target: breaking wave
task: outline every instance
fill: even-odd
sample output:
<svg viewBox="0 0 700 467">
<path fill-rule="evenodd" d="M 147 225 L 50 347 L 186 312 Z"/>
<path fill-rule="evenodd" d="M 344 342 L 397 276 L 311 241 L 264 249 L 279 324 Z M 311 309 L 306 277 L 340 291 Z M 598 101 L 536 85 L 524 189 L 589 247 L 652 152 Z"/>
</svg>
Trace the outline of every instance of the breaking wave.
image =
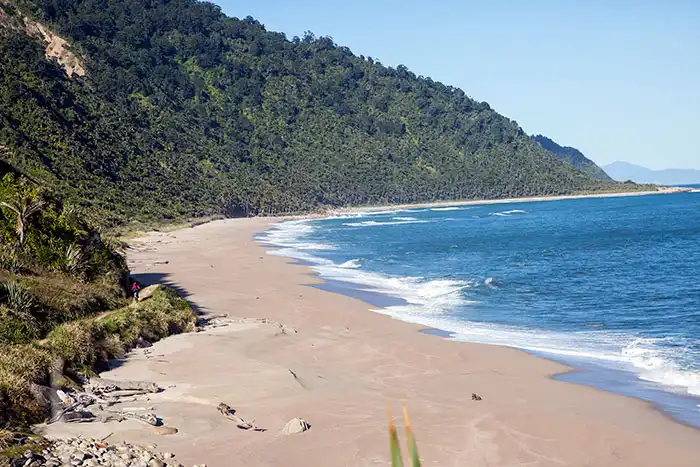
<svg viewBox="0 0 700 467">
<path fill-rule="evenodd" d="M 440 212 L 443 211 L 456 211 L 469 209 L 471 208 L 465 207 L 443 207 L 439 208 L 432 208 L 429 210 L 434 211 Z"/>
<path fill-rule="evenodd" d="M 344 223 L 345 226 L 358 227 L 385 226 L 390 225 L 416 224 L 428 223 L 432 221 L 426 220 L 418 220 L 414 219 L 412 220 L 403 220 L 380 222 L 382 221 L 364 221 L 358 222 Z"/>
<path fill-rule="evenodd" d="M 423 315 L 437 315 L 449 312 L 459 306 L 474 303 L 464 298 L 462 291 L 474 285 L 472 282 L 456 280 L 440 279 L 430 280 L 419 277 L 397 277 L 359 269 L 361 259 L 354 259 L 338 264 L 328 259 L 315 256 L 308 245 L 320 245 L 306 240 L 315 228 L 307 221 L 293 221 L 276 225 L 260 236 L 259 241 L 280 248 L 269 252 L 274 255 L 285 256 L 306 261 L 322 278 L 352 283 L 362 290 L 379 293 L 401 299 L 405 304 L 387 308 L 395 312 L 408 316 Z M 390 224 L 390 222 L 385 222 L 380 224 Z"/>
<path fill-rule="evenodd" d="M 490 216 L 501 216 L 501 217 L 514 215 L 515 214 L 525 214 L 528 212 L 523 210 L 519 210 L 515 209 L 517 210 L 508 210 L 506 211 L 489 213 Z"/>
</svg>

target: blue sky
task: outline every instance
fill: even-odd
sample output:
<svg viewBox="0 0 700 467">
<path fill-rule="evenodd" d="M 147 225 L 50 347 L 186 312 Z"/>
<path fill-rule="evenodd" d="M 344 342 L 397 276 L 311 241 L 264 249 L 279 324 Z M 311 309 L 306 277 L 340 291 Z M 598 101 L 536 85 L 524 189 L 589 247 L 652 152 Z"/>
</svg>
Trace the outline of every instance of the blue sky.
<svg viewBox="0 0 700 467">
<path fill-rule="evenodd" d="M 261 0 L 247 2 L 216 0 L 226 14 L 242 18 L 250 14 L 271 30 L 284 32 L 290 38 L 311 29 L 317 36 L 331 36 L 337 44 L 348 46 L 354 53 L 372 57 L 391 67 L 402 63 L 416 73 L 461 88 L 475 99 L 488 102 L 495 110 L 517 121 L 528 134 L 542 133 L 563 145 L 574 146 L 601 165 L 621 159 L 653 168 L 700 168 L 700 48 L 700 0 L 531 1 L 467 1 L 449 0 L 417 1 L 357 0 L 353 1 Z"/>
</svg>

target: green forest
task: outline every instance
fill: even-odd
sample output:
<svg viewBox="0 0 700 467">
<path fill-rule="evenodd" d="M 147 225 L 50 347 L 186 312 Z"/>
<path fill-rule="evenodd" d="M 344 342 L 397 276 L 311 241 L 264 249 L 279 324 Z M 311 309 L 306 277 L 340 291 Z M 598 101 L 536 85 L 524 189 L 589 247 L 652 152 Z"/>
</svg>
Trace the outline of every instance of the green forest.
<svg viewBox="0 0 700 467">
<path fill-rule="evenodd" d="M 560 194 L 636 188 L 594 179 L 562 161 L 531 140 L 516 123 L 458 89 L 412 73 L 405 66 L 389 67 L 370 57 L 357 56 L 328 37 L 316 37 L 309 31 L 301 38 L 268 31 L 255 18 L 228 18 L 214 4 L 189 0 L 1 0 L 0 5 L 0 146 L 5 146 L 3 171 L 16 170 L 86 210 L 103 226 L 164 222 L 214 214 L 230 216 L 291 213 L 338 206 Z M 53 60 L 46 60 L 41 39 L 20 32 L 25 15 L 65 38 L 87 72 L 82 76 L 70 76 Z"/>
</svg>

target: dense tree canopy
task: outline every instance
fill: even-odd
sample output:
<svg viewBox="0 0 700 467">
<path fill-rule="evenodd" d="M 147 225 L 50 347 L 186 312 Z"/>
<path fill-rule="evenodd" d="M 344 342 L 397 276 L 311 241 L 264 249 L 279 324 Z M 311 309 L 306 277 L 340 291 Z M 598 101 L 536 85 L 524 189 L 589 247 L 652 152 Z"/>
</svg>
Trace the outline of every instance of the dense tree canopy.
<svg viewBox="0 0 700 467">
<path fill-rule="evenodd" d="M 287 40 L 283 34 L 268 31 L 254 18 L 228 18 L 213 4 L 187 0 L 10 0 L 0 5 L 6 19 L 28 14 L 69 41 L 88 73 L 83 77 L 67 77 L 60 67 L 44 58 L 43 46 L 28 34 L 0 33 L 0 144 L 13 149 L 6 161 L 35 180 L 54 186 L 67 198 L 98 210 L 111 225 L 126 220 L 159 220 L 216 213 L 243 214 L 297 212 L 322 206 L 556 194 L 611 188 L 558 160 L 530 139 L 515 122 L 494 112 L 487 103 L 473 100 L 461 90 L 411 73 L 405 66 L 387 67 L 368 57 L 356 56 L 327 37 L 306 36 Z"/>
</svg>

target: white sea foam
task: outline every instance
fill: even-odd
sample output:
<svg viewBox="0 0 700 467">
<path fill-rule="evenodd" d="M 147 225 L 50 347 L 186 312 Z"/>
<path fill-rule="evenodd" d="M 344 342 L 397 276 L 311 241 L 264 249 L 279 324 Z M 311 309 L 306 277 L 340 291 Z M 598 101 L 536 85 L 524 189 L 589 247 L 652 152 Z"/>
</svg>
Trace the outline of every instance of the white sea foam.
<svg viewBox="0 0 700 467">
<path fill-rule="evenodd" d="M 700 395 L 700 372 L 692 371 L 680 368 L 674 359 L 680 350 L 659 345 L 664 339 L 636 338 L 622 349 L 622 354 L 637 368 L 641 370 L 640 379 L 660 383 L 664 385 L 686 389 L 689 394 Z"/>
<path fill-rule="evenodd" d="M 461 292 L 472 285 L 470 282 L 464 281 L 439 279 L 433 280 L 427 280 L 421 277 L 394 277 L 375 272 L 363 271 L 356 268 L 350 269 L 331 262 L 312 266 L 321 276 L 327 279 L 349 282 L 358 285 L 361 290 L 371 291 L 405 300 L 406 304 L 389 308 L 406 313 L 427 316 L 439 315 L 450 311 L 461 305 L 469 304 Z"/>
<path fill-rule="evenodd" d="M 358 222 L 344 223 L 343 225 L 347 226 L 358 227 L 382 226 L 393 225 L 416 224 L 428 223 L 432 221 L 426 220 L 417 220 L 410 220 L 388 221 L 384 222 L 376 221 L 364 221 Z"/>
<path fill-rule="evenodd" d="M 328 244 L 298 241 L 303 236 L 309 234 L 313 231 L 313 227 L 308 220 L 299 220 L 297 221 L 289 221 L 269 229 L 260 239 L 264 242 L 283 247 L 292 247 L 297 250 L 335 250 L 334 246 Z"/>
<path fill-rule="evenodd" d="M 509 346 L 537 353 L 563 357 L 574 360 L 581 359 L 598 362 L 634 372 L 642 380 L 653 382 L 677 391 L 692 395 L 700 395 L 700 371 L 681 368 L 674 359 L 673 350 L 667 347 L 654 344 L 654 339 L 640 339 L 624 333 L 586 332 L 548 332 L 497 325 L 446 320 L 437 321 L 421 320 L 420 324 L 431 326 L 454 333 L 454 339 L 465 341 Z"/>
<path fill-rule="evenodd" d="M 700 372 L 680 368 L 669 353 L 673 350 L 649 343 L 652 340 L 638 339 L 623 333 L 577 332 L 547 332 L 494 324 L 464 321 L 452 316 L 439 316 L 416 312 L 399 306 L 374 311 L 402 320 L 453 333 L 453 339 L 468 342 L 508 346 L 545 355 L 564 358 L 570 361 L 583 360 L 598 362 L 603 365 L 634 372 L 642 380 L 657 383 L 672 390 L 691 395 L 700 395 Z M 621 348 L 620 343 L 626 341 L 630 342 Z"/>
<path fill-rule="evenodd" d="M 470 303 L 463 296 L 462 291 L 474 284 L 466 281 L 439 279 L 430 281 L 420 277 L 395 277 L 359 269 L 360 259 L 352 259 L 339 265 L 328 259 L 313 256 L 313 250 L 324 244 L 309 242 L 307 238 L 314 231 L 314 226 L 307 221 L 293 221 L 275 225 L 260 237 L 260 241 L 280 248 L 269 253 L 307 261 L 323 278 L 353 283 L 363 290 L 367 290 L 402 299 L 407 304 L 398 307 L 405 312 L 413 314 L 436 315 L 447 312 L 461 305 Z M 363 225 L 392 224 L 391 222 L 377 222 L 373 224 L 362 223 Z M 395 223 L 413 223 L 417 221 L 400 221 Z"/>
<path fill-rule="evenodd" d="M 366 214 L 362 212 L 349 212 L 345 213 L 338 213 L 334 214 L 322 219 L 357 219 L 365 217 Z"/>
<path fill-rule="evenodd" d="M 394 217 L 391 219 L 395 220 L 400 221 L 416 221 L 417 219 L 413 217 Z"/>
<path fill-rule="evenodd" d="M 341 212 L 331 214 L 327 217 L 319 219 L 321 220 L 332 219 L 355 219 L 367 217 L 393 215 L 404 213 L 418 213 L 427 211 L 429 209 L 401 209 L 379 210 L 370 210 Z"/>
<path fill-rule="evenodd" d="M 356 269 L 360 267 L 361 267 L 360 260 L 358 259 L 351 259 L 337 266 L 337 267 L 347 269 Z"/>
<path fill-rule="evenodd" d="M 514 214 L 525 214 L 528 212 L 523 210 L 519 210 L 515 209 L 517 210 L 510 210 L 498 212 L 494 212 L 489 214 L 491 216 L 502 216 L 500 217 L 510 216 Z"/>
<path fill-rule="evenodd" d="M 397 209 L 395 210 L 387 210 L 367 211 L 363 211 L 362 213 L 367 216 L 378 215 L 396 214 L 405 210 Z"/>
<path fill-rule="evenodd" d="M 280 248 L 269 253 L 304 260 L 324 278 L 354 283 L 359 289 L 373 291 L 402 299 L 406 303 L 373 311 L 402 320 L 450 332 L 456 340 L 509 346 L 546 355 L 559 356 L 571 360 L 583 359 L 635 372 L 640 379 L 660 384 L 687 394 L 700 395 L 700 372 L 685 368 L 679 363 L 678 354 L 683 352 L 682 345 L 657 339 L 642 339 L 625 333 L 600 330 L 588 330 L 576 332 L 555 332 L 496 324 L 467 321 L 450 313 L 456 309 L 465 310 L 471 304 L 477 303 L 467 299 L 464 292 L 479 284 L 471 281 L 440 279 L 430 280 L 419 277 L 393 277 L 361 269 L 361 260 L 356 258 L 340 264 L 315 256 L 315 252 L 335 247 L 326 244 L 310 241 L 309 236 L 314 232 L 314 225 L 305 220 L 287 222 L 274 226 L 261 236 L 259 240 Z M 487 278 L 483 283 L 488 286 L 497 284 L 493 278 Z M 392 223 L 371 221 L 379 225 Z"/>
<path fill-rule="evenodd" d="M 437 212 L 444 211 L 454 211 L 470 209 L 471 208 L 463 207 L 458 207 L 452 206 L 454 207 L 446 207 L 436 208 L 432 208 L 431 211 L 439 211 Z"/>
<path fill-rule="evenodd" d="M 405 213 L 418 213 L 427 211 L 427 209 L 395 209 L 391 210 L 376 210 L 360 211 L 354 214 L 358 214 L 363 217 L 368 216 L 378 216 Z"/>
</svg>

